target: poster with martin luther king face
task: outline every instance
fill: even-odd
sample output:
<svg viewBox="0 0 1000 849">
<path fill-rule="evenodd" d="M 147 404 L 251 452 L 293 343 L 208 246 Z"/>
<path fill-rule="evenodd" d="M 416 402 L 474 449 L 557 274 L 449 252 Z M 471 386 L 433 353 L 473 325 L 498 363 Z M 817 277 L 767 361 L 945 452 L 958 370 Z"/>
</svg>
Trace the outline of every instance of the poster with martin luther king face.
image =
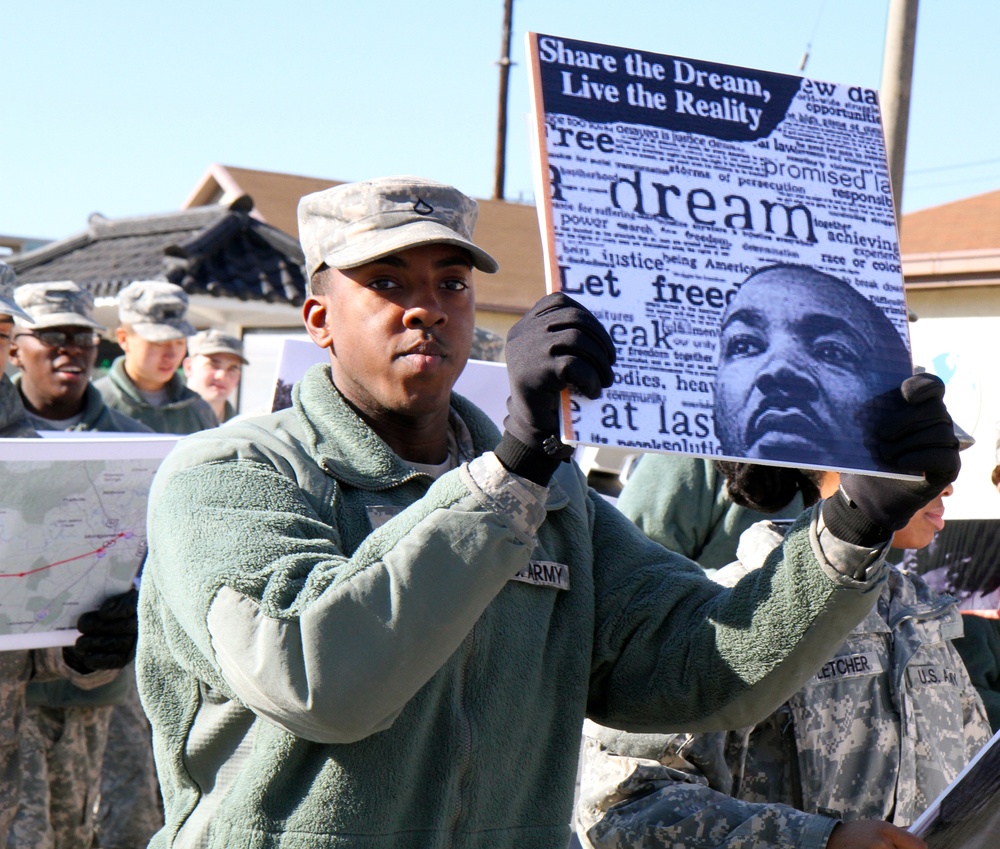
<svg viewBox="0 0 1000 849">
<path fill-rule="evenodd" d="M 536 147 L 536 189 L 549 292 L 561 291 L 588 307 L 608 330 L 617 350 L 614 384 L 595 401 L 568 392 L 564 400 L 564 440 L 634 451 L 657 451 L 782 465 L 895 474 L 880 458 L 871 432 L 880 404 L 912 371 L 901 267 L 877 92 L 870 89 L 535 33 L 527 34 Z"/>
</svg>

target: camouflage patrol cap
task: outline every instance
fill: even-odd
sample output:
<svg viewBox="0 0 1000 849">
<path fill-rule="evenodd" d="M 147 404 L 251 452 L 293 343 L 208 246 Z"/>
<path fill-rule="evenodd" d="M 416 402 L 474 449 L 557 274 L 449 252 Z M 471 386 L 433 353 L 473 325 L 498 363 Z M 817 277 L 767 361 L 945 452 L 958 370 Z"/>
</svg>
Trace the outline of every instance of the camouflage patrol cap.
<svg viewBox="0 0 1000 849">
<path fill-rule="evenodd" d="M 181 287 L 164 281 L 149 280 L 145 281 L 134 281 L 120 291 L 117 297 L 120 323 L 129 325 L 141 337 L 152 342 L 164 342 L 191 336 L 197 331 L 185 318 L 188 306 L 188 296 Z"/>
<path fill-rule="evenodd" d="M 0 262 L 0 315 L 8 315 L 22 319 L 29 323 L 33 321 L 29 315 L 23 311 L 14 298 L 14 289 L 16 285 L 16 275 L 13 269 L 7 264 Z"/>
<path fill-rule="evenodd" d="M 188 355 L 192 357 L 200 355 L 209 356 L 216 354 L 229 354 L 238 357 L 244 365 L 249 365 L 249 361 L 245 357 L 243 353 L 243 344 L 238 338 L 228 335 L 217 329 L 208 329 L 197 333 L 188 340 Z"/>
<path fill-rule="evenodd" d="M 297 208 L 300 239 L 306 258 L 307 274 L 310 278 L 323 264 L 336 269 L 352 268 L 405 249 L 432 244 L 450 244 L 464 248 L 471 254 L 474 267 L 488 273 L 495 273 L 499 266 L 490 255 L 473 243 L 472 236 L 478 214 L 478 203 L 451 186 L 416 177 L 398 176 L 341 185 L 302 197 Z"/>
<path fill-rule="evenodd" d="M 106 329 L 93 318 L 94 301 L 92 295 L 73 281 L 55 281 L 25 284 L 16 288 L 13 295 L 17 303 L 29 317 L 28 322 L 21 318 L 16 319 L 18 326 L 31 326 L 37 329 L 64 326 L 75 326 L 88 327 L 98 331 Z"/>
</svg>

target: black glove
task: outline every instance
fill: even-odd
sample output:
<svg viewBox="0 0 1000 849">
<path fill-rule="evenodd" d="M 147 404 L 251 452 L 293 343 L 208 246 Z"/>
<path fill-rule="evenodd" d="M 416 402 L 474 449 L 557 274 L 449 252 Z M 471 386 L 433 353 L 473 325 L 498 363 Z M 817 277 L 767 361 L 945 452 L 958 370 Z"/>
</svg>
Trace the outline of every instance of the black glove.
<svg viewBox="0 0 1000 849">
<path fill-rule="evenodd" d="M 961 465 L 954 425 L 943 401 L 945 387 L 939 378 L 926 372 L 906 379 L 899 389 L 882 396 L 875 431 L 878 458 L 891 468 L 904 472 L 925 475 L 922 481 L 908 481 L 855 474 L 841 474 L 840 492 L 823 504 L 823 518 L 830 531 L 840 539 L 861 545 L 872 546 L 889 538 L 893 532 L 904 527 L 915 513 L 944 490 L 958 475 Z"/>
<path fill-rule="evenodd" d="M 73 647 L 63 648 L 64 661 L 75 671 L 85 674 L 104 669 L 118 669 L 124 667 L 134 658 L 137 636 L 137 611 L 138 591 L 133 588 L 127 592 L 106 599 L 99 609 L 82 614 L 78 619 L 77 628 L 81 633 Z"/>
<path fill-rule="evenodd" d="M 511 394 L 507 402 L 508 415 L 504 420 L 505 434 L 495 453 L 502 464 L 512 472 L 545 486 L 561 460 L 570 458 L 573 449 L 559 441 L 560 392 L 570 386 L 589 398 L 597 398 L 603 388 L 611 385 L 616 354 L 614 345 L 606 330 L 586 308 L 562 293 L 554 293 L 544 297 L 510 329 L 506 344 L 506 361 Z"/>
</svg>

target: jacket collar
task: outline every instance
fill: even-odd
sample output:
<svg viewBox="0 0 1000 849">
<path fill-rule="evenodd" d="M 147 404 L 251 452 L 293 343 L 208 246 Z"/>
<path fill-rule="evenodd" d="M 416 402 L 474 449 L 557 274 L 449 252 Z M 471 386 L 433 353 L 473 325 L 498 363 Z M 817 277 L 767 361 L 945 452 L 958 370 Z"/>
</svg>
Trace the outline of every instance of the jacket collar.
<svg viewBox="0 0 1000 849">
<path fill-rule="evenodd" d="M 125 357 L 121 356 L 113 361 L 109 374 L 111 380 L 123 394 L 127 396 L 136 406 L 147 407 L 151 406 L 128 375 L 124 367 Z M 164 409 L 188 406 L 201 396 L 188 389 L 179 374 L 174 373 L 165 387 L 168 401 L 158 409 Z"/>
<path fill-rule="evenodd" d="M 414 478 L 420 474 L 400 459 L 378 435 L 356 414 L 333 384 L 330 365 L 320 364 L 311 367 L 292 390 L 293 406 L 304 434 L 304 442 L 317 463 L 337 479 L 356 487 L 374 490 L 387 489 Z M 499 432 L 486 415 L 465 399 L 453 392 L 451 399 L 451 425 L 455 430 L 459 445 L 460 460 L 467 460 L 494 448 L 500 439 Z"/>
<path fill-rule="evenodd" d="M 97 426 L 100 418 L 106 406 L 100 393 L 90 381 L 85 391 L 83 402 L 82 417 L 78 424 L 67 430 L 80 431 L 87 431 L 99 429 Z M 19 399 L 23 405 L 20 395 L 21 374 L 16 374 L 12 380 L 18 391 Z"/>
</svg>

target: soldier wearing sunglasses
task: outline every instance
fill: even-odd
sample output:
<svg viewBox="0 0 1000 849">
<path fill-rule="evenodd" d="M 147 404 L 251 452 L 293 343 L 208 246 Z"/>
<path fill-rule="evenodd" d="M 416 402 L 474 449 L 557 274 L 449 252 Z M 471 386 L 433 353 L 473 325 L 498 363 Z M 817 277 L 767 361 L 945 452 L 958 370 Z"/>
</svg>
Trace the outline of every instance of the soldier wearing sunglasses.
<svg viewBox="0 0 1000 849">
<path fill-rule="evenodd" d="M 21 370 L 15 381 L 31 422 L 37 430 L 69 430 L 131 432 L 150 432 L 150 428 L 130 417 L 108 407 L 89 379 L 96 362 L 99 331 L 105 330 L 92 316 L 93 300 L 90 294 L 71 281 L 23 284 L 15 290 L 15 300 L 35 321 L 30 325 L 19 318 L 11 340 L 10 361 Z"/>
<path fill-rule="evenodd" d="M 90 846 L 96 823 L 92 802 L 100 787 L 101 767 L 114 701 L 123 699 L 133 679 L 117 672 L 131 661 L 136 639 L 136 590 L 107 598 L 99 609 L 84 613 L 77 622 L 82 635 L 72 647 L 0 653 L 0 845 L 12 848 L 45 845 Z M 0 438 L 37 436 L 36 430 L 70 430 L 148 431 L 142 424 L 106 408 L 98 392 L 89 384 L 100 326 L 92 317 L 92 297 L 73 282 L 31 284 L 13 288 L 16 279 L 11 269 L 0 262 L 0 372 L 9 351 L 11 363 L 21 369 L 12 382 L 0 374 Z"/>
</svg>

